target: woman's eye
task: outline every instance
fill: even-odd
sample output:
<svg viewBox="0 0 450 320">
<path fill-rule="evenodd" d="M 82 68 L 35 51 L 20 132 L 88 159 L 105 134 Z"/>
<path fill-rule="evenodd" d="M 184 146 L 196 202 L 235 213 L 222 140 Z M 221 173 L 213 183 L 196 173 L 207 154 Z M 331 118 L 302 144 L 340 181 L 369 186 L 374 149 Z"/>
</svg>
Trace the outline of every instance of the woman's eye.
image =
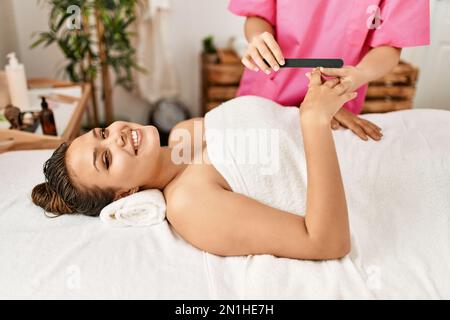
<svg viewBox="0 0 450 320">
<path fill-rule="evenodd" d="M 105 164 L 107 169 L 109 168 L 110 163 L 109 158 L 107 152 L 105 152 L 105 158 L 104 156 L 105 160 Z"/>
</svg>

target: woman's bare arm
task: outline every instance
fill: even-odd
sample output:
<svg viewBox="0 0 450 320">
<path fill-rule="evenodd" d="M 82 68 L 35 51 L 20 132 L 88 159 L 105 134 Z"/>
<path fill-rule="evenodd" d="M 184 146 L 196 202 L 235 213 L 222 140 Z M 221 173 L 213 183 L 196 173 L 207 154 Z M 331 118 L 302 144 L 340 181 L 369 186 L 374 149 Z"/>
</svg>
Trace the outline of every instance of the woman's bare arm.
<svg viewBox="0 0 450 320">
<path fill-rule="evenodd" d="M 310 76 L 310 87 L 300 108 L 301 123 L 307 167 L 308 178 L 307 187 L 307 204 L 305 220 L 306 227 L 310 235 L 326 243 L 337 243 L 345 247 L 350 247 L 350 236 L 347 207 L 344 189 L 334 142 L 330 126 L 330 121 L 343 104 L 355 98 L 358 94 L 347 92 L 348 87 L 336 78 L 322 83 L 321 74 L 317 69 Z"/>
<path fill-rule="evenodd" d="M 331 130 L 330 127 L 330 122 L 314 114 L 305 113 L 301 116 L 301 122 L 306 160 L 308 177 L 307 182 L 307 203 L 305 219 L 306 228 L 311 237 L 319 241 L 340 247 L 345 251 L 349 250 L 350 241 L 348 215 L 344 189 L 336 152 Z"/>
<path fill-rule="evenodd" d="M 334 78 L 321 85 L 320 73 L 315 72 L 311 78 L 311 87 L 301 107 L 301 120 L 308 174 L 307 206 L 305 217 L 271 207 L 243 195 L 225 190 L 214 182 L 195 181 L 195 174 L 189 185 L 182 185 L 175 189 L 168 195 L 167 218 L 178 233 L 186 240 L 200 249 L 223 256 L 258 254 L 270 254 L 281 257 L 317 260 L 341 258 L 350 251 L 350 241 L 346 201 L 337 156 L 329 123 L 335 112 L 346 102 L 355 97 L 353 93 L 345 93 L 346 88 Z"/>
<path fill-rule="evenodd" d="M 188 242 L 200 249 L 221 256 L 233 256 L 263 254 L 270 254 L 280 257 L 317 260 L 340 258 L 347 253 L 324 245 L 311 239 L 305 227 L 305 219 L 301 216 L 271 207 L 244 195 L 226 190 L 216 184 L 210 183 L 195 183 L 175 189 L 167 202 L 167 218 L 178 234 Z"/>
</svg>

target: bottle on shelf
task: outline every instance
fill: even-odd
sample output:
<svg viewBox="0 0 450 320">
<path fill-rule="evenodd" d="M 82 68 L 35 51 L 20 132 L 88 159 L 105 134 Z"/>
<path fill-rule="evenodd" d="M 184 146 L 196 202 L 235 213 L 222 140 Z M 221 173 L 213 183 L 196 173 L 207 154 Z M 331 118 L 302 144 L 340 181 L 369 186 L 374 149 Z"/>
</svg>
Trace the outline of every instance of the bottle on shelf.
<svg viewBox="0 0 450 320">
<path fill-rule="evenodd" d="M 48 135 L 52 135 L 57 136 L 56 123 L 55 123 L 53 111 L 49 109 L 48 104 L 44 96 L 42 99 L 41 105 L 42 109 L 40 113 L 40 119 L 43 133 Z"/>
<path fill-rule="evenodd" d="M 22 111 L 29 109 L 30 105 L 27 83 L 25 72 L 25 68 L 23 64 L 19 63 L 17 59 L 16 54 L 13 52 L 7 55 L 8 63 L 5 68 L 9 90 L 9 94 L 12 104 L 17 107 Z"/>
</svg>

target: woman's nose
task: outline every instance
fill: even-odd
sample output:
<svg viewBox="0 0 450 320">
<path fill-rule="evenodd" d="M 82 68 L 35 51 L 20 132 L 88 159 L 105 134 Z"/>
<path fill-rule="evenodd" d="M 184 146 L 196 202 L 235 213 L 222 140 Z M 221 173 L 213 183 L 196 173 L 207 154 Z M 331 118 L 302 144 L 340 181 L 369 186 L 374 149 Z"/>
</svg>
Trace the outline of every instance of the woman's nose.
<svg viewBox="0 0 450 320">
<path fill-rule="evenodd" d="M 119 135 L 118 135 L 116 139 L 116 143 L 121 147 L 125 146 L 126 144 L 126 140 L 127 138 L 126 133 L 125 131 L 121 131 Z"/>
</svg>

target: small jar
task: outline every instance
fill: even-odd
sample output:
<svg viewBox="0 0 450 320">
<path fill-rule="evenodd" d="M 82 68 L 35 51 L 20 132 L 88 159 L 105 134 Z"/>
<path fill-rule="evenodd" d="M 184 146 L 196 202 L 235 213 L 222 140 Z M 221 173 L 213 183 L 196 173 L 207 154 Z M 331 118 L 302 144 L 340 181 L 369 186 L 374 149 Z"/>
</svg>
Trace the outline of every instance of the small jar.
<svg viewBox="0 0 450 320">
<path fill-rule="evenodd" d="M 23 123 L 24 124 L 28 126 L 32 126 L 34 123 L 34 118 L 32 113 L 31 112 L 27 112 L 25 113 L 24 113 L 22 121 Z"/>
</svg>

